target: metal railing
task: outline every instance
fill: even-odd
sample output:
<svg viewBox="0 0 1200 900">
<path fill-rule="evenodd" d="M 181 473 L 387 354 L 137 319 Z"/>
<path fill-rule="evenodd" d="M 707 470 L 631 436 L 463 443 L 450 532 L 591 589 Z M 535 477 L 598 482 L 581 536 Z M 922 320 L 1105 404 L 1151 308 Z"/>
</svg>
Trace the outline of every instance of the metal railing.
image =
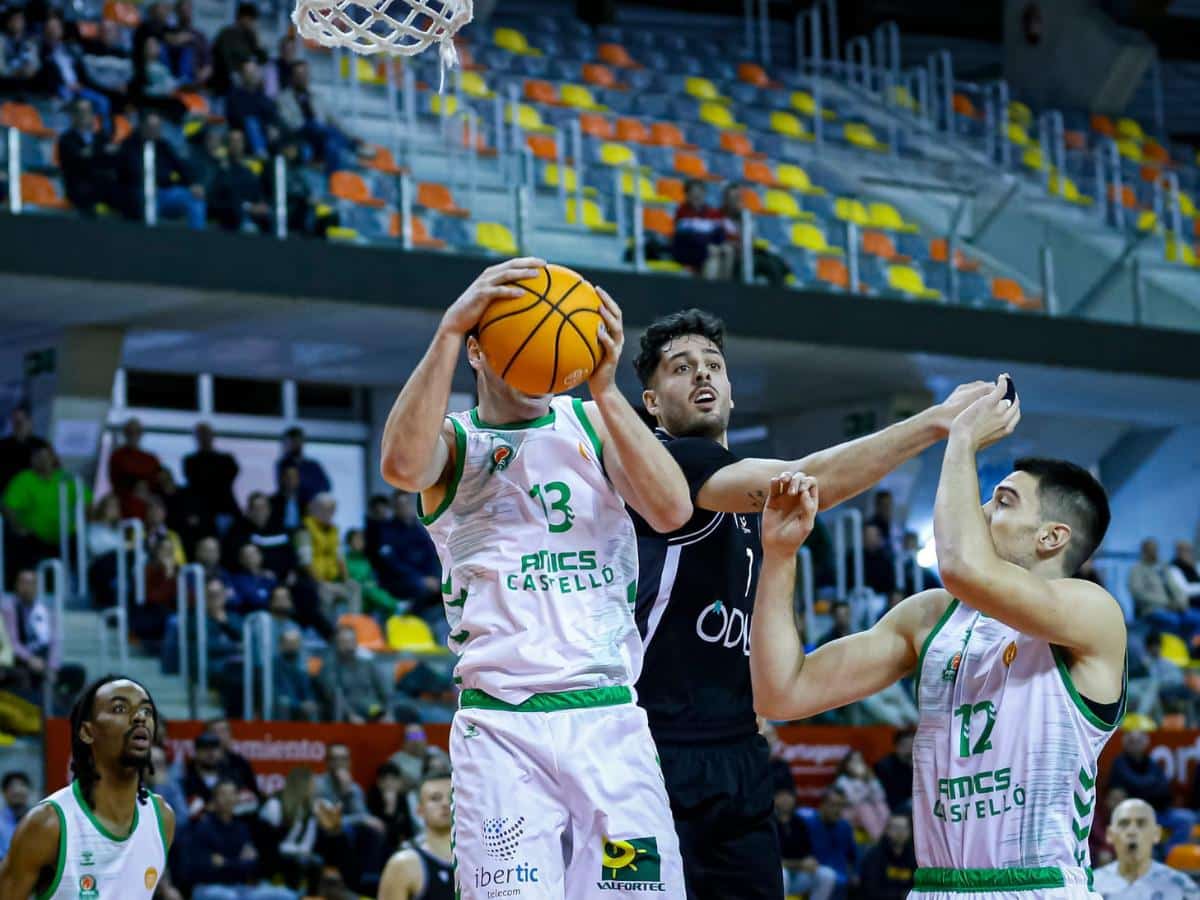
<svg viewBox="0 0 1200 900">
<path fill-rule="evenodd" d="M 74 596 L 83 596 L 86 592 L 87 563 L 86 530 L 86 509 L 84 497 L 84 482 L 80 476 L 73 475 L 60 480 L 58 486 L 59 536 L 59 557 L 63 564 L 65 576 L 69 584 L 68 588 Z M 75 536 L 75 553 L 71 553 L 71 538 L 73 532 Z"/>
<path fill-rule="evenodd" d="M 53 618 L 52 633 L 57 635 L 57 640 L 62 641 L 64 635 L 65 609 L 65 601 L 68 588 L 68 578 L 65 568 L 59 559 L 45 559 L 38 563 L 36 570 L 37 595 L 39 602 L 53 609 Z M 48 716 L 54 714 L 53 693 L 53 678 L 48 670 L 42 681 L 43 697 L 43 708 Z"/>
<path fill-rule="evenodd" d="M 810 548 L 801 546 L 798 551 L 798 567 L 797 590 L 799 594 L 798 606 L 801 611 L 804 639 L 806 646 L 816 640 L 815 605 L 815 597 L 812 555 Z"/>
<path fill-rule="evenodd" d="M 863 541 L 863 515 L 861 511 L 853 508 L 848 508 L 838 512 L 834 520 L 834 541 L 836 588 L 836 595 L 839 600 L 846 600 L 851 592 L 861 587 L 864 583 Z M 852 572 L 847 573 L 847 557 L 849 553 L 852 561 Z M 846 531 L 849 527 L 849 539 L 847 540 Z"/>
<path fill-rule="evenodd" d="M 118 660 L 122 667 L 128 666 L 128 641 L 130 620 L 129 605 L 129 589 L 130 585 L 129 558 L 132 554 L 134 571 L 132 579 L 135 604 L 140 607 L 145 604 L 145 563 L 146 559 L 144 527 L 140 519 L 124 519 L 118 524 L 122 545 L 117 552 L 117 594 L 115 607 L 104 611 L 101 618 L 102 655 L 108 660 L 107 629 L 110 624 L 115 624 L 117 631 Z M 126 539 L 127 535 L 131 538 L 132 549 Z"/>
<path fill-rule="evenodd" d="M 22 200 L 21 171 L 22 167 L 21 154 L 21 135 L 17 128 L 10 126 L 6 129 L 8 188 L 8 208 L 10 213 L 21 214 L 23 207 Z"/>
<path fill-rule="evenodd" d="M 273 677 L 274 649 L 271 638 L 271 618 L 266 613 L 260 612 L 248 616 L 243 624 L 242 648 L 243 658 L 243 719 L 254 719 L 255 648 L 256 638 L 261 662 L 261 704 L 258 718 L 269 721 L 273 716 Z"/>
<path fill-rule="evenodd" d="M 177 629 L 181 679 L 186 687 L 189 714 L 192 719 L 198 718 L 199 701 L 206 693 L 208 688 L 206 680 L 200 680 L 199 673 L 203 672 L 203 678 L 207 677 L 206 669 L 207 637 L 198 620 L 196 624 L 197 641 L 195 647 L 198 677 L 194 682 L 191 677 L 191 657 L 192 649 L 189 643 L 189 615 L 192 602 L 198 611 L 197 619 L 205 618 L 204 599 L 204 567 L 198 563 L 192 563 L 181 567 L 177 576 Z M 205 639 L 202 644 L 199 636 L 203 633 Z M 189 581 L 192 591 L 189 595 Z"/>
</svg>

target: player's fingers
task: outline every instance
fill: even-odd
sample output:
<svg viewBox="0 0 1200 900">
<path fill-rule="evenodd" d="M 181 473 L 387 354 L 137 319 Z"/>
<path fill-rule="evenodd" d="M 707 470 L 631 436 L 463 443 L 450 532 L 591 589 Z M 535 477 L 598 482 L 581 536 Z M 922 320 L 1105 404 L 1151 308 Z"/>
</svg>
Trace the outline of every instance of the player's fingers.
<svg viewBox="0 0 1200 900">
<path fill-rule="evenodd" d="M 531 281 L 537 279 L 542 270 L 534 268 L 503 267 L 488 278 L 487 283 L 492 285 L 505 284 L 522 281 Z"/>
<path fill-rule="evenodd" d="M 607 291 L 603 287 L 596 285 L 596 291 L 602 302 L 602 306 L 608 308 L 616 318 L 620 319 L 622 315 L 621 309 L 617 303 Z"/>
<path fill-rule="evenodd" d="M 478 296 L 482 299 L 489 300 L 507 298 L 516 298 L 526 294 L 523 289 L 509 285 L 495 285 L 482 288 L 478 291 Z"/>
</svg>

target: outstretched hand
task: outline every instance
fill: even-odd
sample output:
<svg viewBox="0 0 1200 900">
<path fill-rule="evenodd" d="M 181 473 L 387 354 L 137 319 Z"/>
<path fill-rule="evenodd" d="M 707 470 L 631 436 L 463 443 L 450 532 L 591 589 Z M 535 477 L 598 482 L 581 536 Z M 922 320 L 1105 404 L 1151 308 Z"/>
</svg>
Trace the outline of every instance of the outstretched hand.
<svg viewBox="0 0 1200 900">
<path fill-rule="evenodd" d="M 1010 402 L 1006 397 L 1010 377 L 1006 374 L 1000 376 L 987 394 L 977 399 L 955 417 L 951 426 L 951 437 L 966 439 L 975 450 L 982 449 L 1003 439 L 1014 431 L 1021 418 L 1019 395 Z"/>
<path fill-rule="evenodd" d="M 597 287 L 596 291 L 601 301 L 600 315 L 602 320 L 598 330 L 598 341 L 604 354 L 597 364 L 589 380 L 589 389 L 594 399 L 601 393 L 613 386 L 624 342 L 623 319 L 621 309 L 613 299 L 603 288 Z"/>
<path fill-rule="evenodd" d="M 773 553 L 793 556 L 812 531 L 819 506 L 819 494 L 816 479 L 801 472 L 785 473 L 772 477 L 767 501 L 762 515 L 761 528 L 761 542 L 765 553 Z"/>
<path fill-rule="evenodd" d="M 508 260 L 485 269 L 475 280 L 445 312 L 440 326 L 443 330 L 462 338 L 476 326 L 488 306 L 493 300 L 519 298 L 527 292 L 523 289 L 515 286 L 515 282 L 536 278 L 547 263 L 543 260 L 532 256 Z"/>
</svg>

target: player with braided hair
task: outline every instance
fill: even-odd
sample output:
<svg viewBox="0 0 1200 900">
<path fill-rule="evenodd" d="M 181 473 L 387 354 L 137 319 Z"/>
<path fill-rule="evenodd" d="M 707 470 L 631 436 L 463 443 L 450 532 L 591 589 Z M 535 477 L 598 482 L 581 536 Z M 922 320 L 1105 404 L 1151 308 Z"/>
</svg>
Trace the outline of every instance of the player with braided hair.
<svg viewBox="0 0 1200 900">
<path fill-rule="evenodd" d="M 0 897 L 24 900 L 32 895 L 41 900 L 114 897 L 150 900 L 165 869 L 167 853 L 174 835 L 175 821 L 171 808 L 146 788 L 145 776 L 152 773 L 151 751 L 158 724 L 157 710 L 147 690 L 137 682 L 117 675 L 107 675 L 90 684 L 77 700 L 70 717 L 72 733 L 72 783 L 48 797 L 27 814 L 15 832 L 8 855 L 0 866 Z"/>
</svg>

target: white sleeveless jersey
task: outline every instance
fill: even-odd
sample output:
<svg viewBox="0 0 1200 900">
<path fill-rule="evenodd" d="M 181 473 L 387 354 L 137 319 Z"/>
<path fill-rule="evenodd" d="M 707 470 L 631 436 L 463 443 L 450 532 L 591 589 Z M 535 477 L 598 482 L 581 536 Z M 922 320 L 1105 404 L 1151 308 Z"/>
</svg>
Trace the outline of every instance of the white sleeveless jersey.
<svg viewBox="0 0 1200 900">
<path fill-rule="evenodd" d="M 61 837 L 55 873 L 50 887 L 38 896 L 38 900 L 150 900 L 166 864 L 166 837 L 156 801 L 152 795 L 146 803 L 136 803 L 132 830 L 123 838 L 113 835 L 98 821 L 84 799 L 77 781 L 44 799 L 58 814 Z"/>
<path fill-rule="evenodd" d="M 449 648 L 460 656 L 454 678 L 464 689 L 477 689 L 507 703 L 518 704 L 535 694 L 613 686 L 632 686 L 640 673 L 642 650 L 633 615 L 638 561 L 635 531 L 622 500 L 603 472 L 600 442 L 579 400 L 561 396 L 552 400 L 549 414 L 531 422 L 496 426 L 482 422 L 475 411 L 450 415 L 456 438 L 455 471 L 439 509 L 421 516 L 437 548 L 443 571 L 443 600 L 450 629 Z"/>
<path fill-rule="evenodd" d="M 1088 839 L 1096 802 L 1097 759 L 1113 730 L 1089 709 L 1072 684 L 1065 660 L 1056 649 L 954 600 L 925 642 L 918 668 L 919 725 L 914 744 L 914 782 L 913 815 L 917 857 L 920 866 L 953 869 L 1070 869 L 1068 883 L 1090 877 Z M 1124 711 L 1124 687 L 1118 720 Z"/>
<path fill-rule="evenodd" d="M 1200 896 L 1200 888 L 1187 874 L 1154 861 L 1145 875 L 1133 882 L 1126 881 L 1119 871 L 1119 863 L 1115 861 L 1095 871 L 1094 890 L 1106 900 L 1197 900 Z"/>
</svg>

